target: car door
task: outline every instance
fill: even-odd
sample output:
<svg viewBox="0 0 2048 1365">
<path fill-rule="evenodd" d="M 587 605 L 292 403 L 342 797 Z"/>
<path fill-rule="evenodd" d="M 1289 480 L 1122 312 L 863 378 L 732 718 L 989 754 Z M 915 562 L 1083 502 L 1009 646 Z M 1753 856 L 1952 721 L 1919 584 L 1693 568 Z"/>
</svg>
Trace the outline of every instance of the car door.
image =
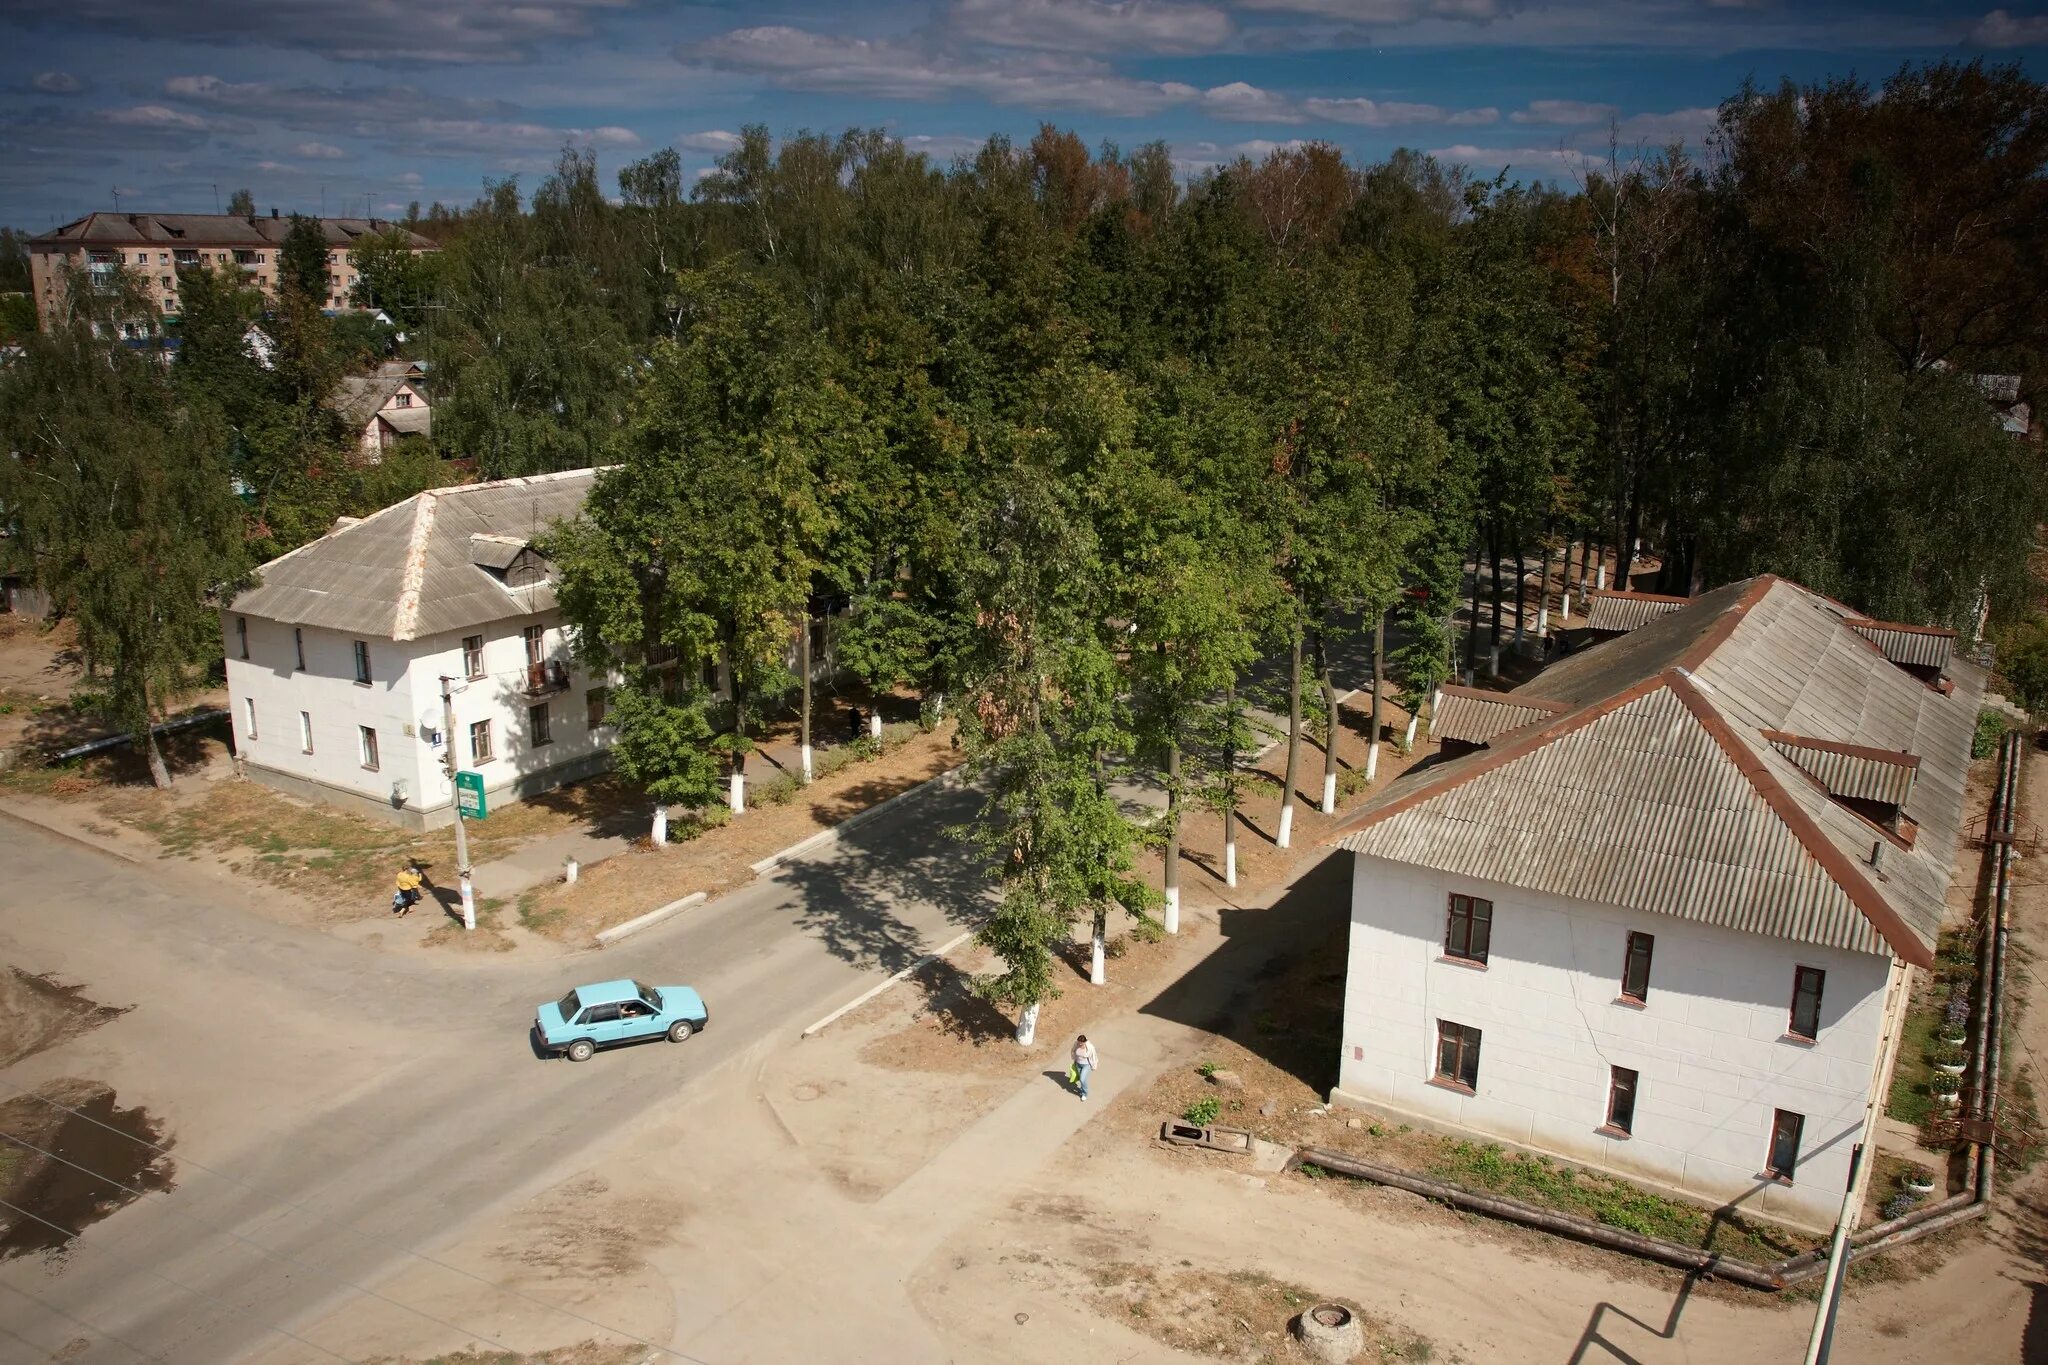
<svg viewBox="0 0 2048 1365">
<path fill-rule="evenodd" d="M 666 1026 L 659 1013 L 641 1000 L 635 999 L 624 1002 L 619 1006 L 620 1016 L 620 1036 L 623 1041 L 651 1037 L 664 1031 Z"/>
<path fill-rule="evenodd" d="M 616 1004 L 592 1005 L 584 1011 L 578 1029 L 579 1034 L 602 1046 L 619 1041 L 621 1037 L 620 1007 Z"/>
</svg>

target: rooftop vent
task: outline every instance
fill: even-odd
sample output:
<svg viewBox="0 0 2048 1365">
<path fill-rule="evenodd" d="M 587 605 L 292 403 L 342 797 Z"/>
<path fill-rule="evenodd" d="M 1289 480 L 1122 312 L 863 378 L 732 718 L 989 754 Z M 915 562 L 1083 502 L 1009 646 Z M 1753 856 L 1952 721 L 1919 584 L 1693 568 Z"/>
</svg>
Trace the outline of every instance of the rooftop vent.
<svg viewBox="0 0 2048 1365">
<path fill-rule="evenodd" d="M 1921 626 L 1851 616 L 1845 623 L 1873 645 L 1890 661 L 1931 686 L 1939 683 L 1954 653 L 1956 632 L 1951 629 Z"/>
</svg>

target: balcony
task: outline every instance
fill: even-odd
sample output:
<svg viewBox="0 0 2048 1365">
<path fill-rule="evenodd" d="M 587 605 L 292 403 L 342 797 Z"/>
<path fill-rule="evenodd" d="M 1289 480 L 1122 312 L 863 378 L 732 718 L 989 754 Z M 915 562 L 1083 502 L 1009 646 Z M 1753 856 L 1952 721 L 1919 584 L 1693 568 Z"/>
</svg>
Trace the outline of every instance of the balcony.
<svg viewBox="0 0 2048 1365">
<path fill-rule="evenodd" d="M 545 660 L 527 663 L 522 693 L 529 697 L 538 697 L 565 691 L 569 688 L 568 668 L 565 662 L 558 660 Z"/>
</svg>

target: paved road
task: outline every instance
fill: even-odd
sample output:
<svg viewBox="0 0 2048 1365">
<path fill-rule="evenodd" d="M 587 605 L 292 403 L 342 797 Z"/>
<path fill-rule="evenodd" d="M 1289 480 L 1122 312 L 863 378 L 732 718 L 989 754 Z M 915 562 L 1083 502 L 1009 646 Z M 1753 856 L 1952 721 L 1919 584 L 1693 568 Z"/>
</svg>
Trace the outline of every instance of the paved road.
<svg viewBox="0 0 2048 1365">
<path fill-rule="evenodd" d="M 0 828 L 0 961 L 80 982 L 96 1001 L 135 1008 L 91 1033 L 0 1072 L 0 1098 L 59 1074 L 112 1083 L 122 1106 L 143 1105 L 169 1122 L 178 1167 L 173 1191 L 149 1195 L 85 1231 L 62 1264 L 24 1258 L 0 1264 L 0 1361 L 36 1361 L 80 1338 L 90 1345 L 71 1360 L 218 1363 L 256 1347 L 495 1205 L 533 1190 L 591 1140 L 629 1124 L 679 1086 L 789 1039 L 808 1022 L 956 934 L 986 903 L 975 859 L 940 833 L 972 810 L 972 792 L 923 795 L 810 858 L 611 950 L 544 964 L 465 961 L 458 967 L 374 953 L 215 903 L 216 885 L 157 866 L 131 866 L 10 821 Z M 535 1004 L 578 981 L 619 975 L 699 985 L 713 1013 L 710 1029 L 681 1047 L 660 1043 L 606 1053 L 584 1065 L 536 1060 L 524 1035 Z M 460 1326 L 488 1337 L 488 1318 Z"/>
</svg>

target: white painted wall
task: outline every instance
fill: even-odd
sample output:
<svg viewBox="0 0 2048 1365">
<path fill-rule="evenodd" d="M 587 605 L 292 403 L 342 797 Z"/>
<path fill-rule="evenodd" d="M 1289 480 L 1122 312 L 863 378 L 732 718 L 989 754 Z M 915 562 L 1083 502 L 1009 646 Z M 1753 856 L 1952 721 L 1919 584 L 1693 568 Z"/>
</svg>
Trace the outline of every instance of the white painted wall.
<svg viewBox="0 0 2048 1365">
<path fill-rule="evenodd" d="M 468 724 L 481 718 L 492 721 L 493 759 L 479 766 L 494 805 L 514 798 L 514 785 L 563 765 L 588 759 L 612 737 L 608 726 L 593 731 L 586 719 L 589 678 L 572 660 L 557 612 L 512 619 L 406 643 L 368 637 L 373 682 L 367 687 L 355 683 L 353 646 L 355 635 L 304 626 L 305 670 L 297 669 L 292 625 L 248 615 L 249 660 L 240 659 L 236 612 L 223 612 L 226 667 L 237 750 L 250 764 L 379 802 L 390 802 L 394 783 L 404 782 L 406 807 L 431 814 L 452 800 L 439 749 L 429 746 L 418 722 L 431 716 L 439 729 L 441 674 L 463 679 L 462 637 L 483 634 L 485 679 L 461 682 L 455 699 L 458 766 L 469 768 Z M 523 694 L 526 661 L 522 627 L 537 622 L 544 625 L 547 657 L 569 664 L 569 689 L 530 699 Z M 533 744 L 528 707 L 538 700 L 549 704 L 551 743 Z M 361 764 L 358 726 L 371 726 L 378 732 L 379 768 L 372 773 Z M 312 717 L 314 752 L 302 749 L 299 715 L 303 711 Z M 252 701 L 257 725 L 249 729 Z"/>
<path fill-rule="evenodd" d="M 1335 1102 L 1354 1102 L 1488 1135 L 1808 1226 L 1829 1226 L 1839 1205 L 1884 1033 L 1886 957 L 1808 946 L 1664 916 L 1587 903 L 1358 855 L 1355 865 L 1342 1058 Z M 1494 904 L 1489 964 L 1484 971 L 1441 960 L 1448 896 L 1454 892 L 1489 898 Z M 1433 1084 L 1439 1019 L 1483 1030 L 1477 1092 L 1468 1096 Z M 1781 1108 L 1806 1115 L 1800 1163 L 1790 1186 L 1762 1181 L 1774 1110 Z M 1785 1040 L 1796 965 L 1826 971 L 1819 1035 L 1811 1046 Z M 1646 1007 L 1617 1003 L 1627 937 L 1631 930 L 1655 935 L 1654 960 Z M 1612 1065 L 1640 1072 L 1633 1138 L 1602 1136 Z"/>
</svg>

